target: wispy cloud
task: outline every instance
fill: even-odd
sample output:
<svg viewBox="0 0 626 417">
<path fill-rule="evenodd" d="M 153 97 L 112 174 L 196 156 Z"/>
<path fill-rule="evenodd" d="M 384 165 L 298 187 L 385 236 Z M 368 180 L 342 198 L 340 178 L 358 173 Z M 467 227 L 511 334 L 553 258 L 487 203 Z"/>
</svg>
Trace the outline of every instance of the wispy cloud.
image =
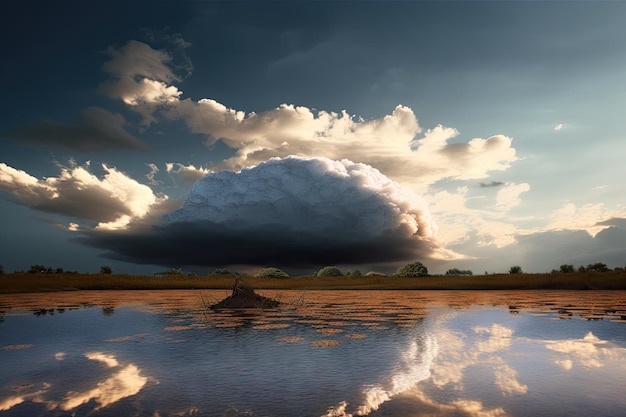
<svg viewBox="0 0 626 417">
<path fill-rule="evenodd" d="M 102 152 L 113 149 L 148 150 L 148 146 L 125 129 L 126 121 L 122 114 L 112 113 L 99 107 L 88 107 L 80 112 L 75 124 L 64 124 L 51 121 L 46 121 L 24 126 L 6 134 L 7 137 L 12 138 L 28 145 L 47 147 L 54 147 L 70 151 L 75 151 L 83 153 L 91 153 Z"/>
<path fill-rule="evenodd" d="M 554 129 L 555 131 L 559 131 L 563 129 L 566 126 L 562 123 L 560 123 L 556 125 L 555 124 Z"/>
</svg>

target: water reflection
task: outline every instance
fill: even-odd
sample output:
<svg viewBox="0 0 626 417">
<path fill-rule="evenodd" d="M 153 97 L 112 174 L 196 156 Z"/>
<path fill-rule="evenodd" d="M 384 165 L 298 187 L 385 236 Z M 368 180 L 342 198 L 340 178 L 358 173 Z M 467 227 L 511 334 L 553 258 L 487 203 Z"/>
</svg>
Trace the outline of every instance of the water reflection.
<svg viewBox="0 0 626 417">
<path fill-rule="evenodd" d="M 587 415 L 621 416 L 626 404 L 621 388 L 626 382 L 626 335 L 623 318 L 626 314 L 626 293 L 540 292 L 385 292 L 313 291 L 305 293 L 265 292 L 271 298 L 296 299 L 275 310 L 206 312 L 202 298 L 221 298 L 221 292 L 174 291 L 142 292 L 82 292 L 71 294 L 0 296 L 5 319 L 0 326 L 0 417 L 30 415 L 53 416 L 69 413 L 73 415 L 218 416 L 318 417 L 379 416 L 393 417 L 440 416 L 516 416 L 537 415 L 568 416 L 584 410 Z"/>
<path fill-rule="evenodd" d="M 48 411 L 58 410 L 69 411 L 74 410 L 84 404 L 88 404 L 93 401 L 97 404 L 88 408 L 92 411 L 96 411 L 127 397 L 137 394 L 148 382 L 148 378 L 142 375 L 138 367 L 134 364 L 120 365 L 118 359 L 113 355 L 100 352 L 89 352 L 84 355 L 87 359 L 101 363 L 107 368 L 116 369 L 112 373 L 95 382 L 91 388 L 74 391 L 77 387 L 73 386 L 72 381 L 63 380 L 63 374 L 60 375 L 60 380 L 50 383 L 46 382 L 35 384 L 33 383 L 12 388 L 16 393 L 0 400 L 0 411 L 8 410 L 15 406 L 28 401 L 37 404 L 43 404 Z M 66 352 L 57 352 L 54 357 L 58 362 L 66 359 Z"/>
</svg>

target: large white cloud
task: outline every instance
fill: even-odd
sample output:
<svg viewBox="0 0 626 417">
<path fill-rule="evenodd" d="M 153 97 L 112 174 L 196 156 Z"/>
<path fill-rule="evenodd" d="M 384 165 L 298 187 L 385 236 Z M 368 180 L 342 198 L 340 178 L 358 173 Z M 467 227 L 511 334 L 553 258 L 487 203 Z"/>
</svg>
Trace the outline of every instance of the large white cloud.
<svg viewBox="0 0 626 417">
<path fill-rule="evenodd" d="M 62 167 L 58 176 L 40 179 L 0 162 L 0 189 L 9 192 L 20 203 L 37 210 L 64 215 L 78 219 L 96 222 L 99 229 L 113 229 L 124 228 L 133 220 L 140 219 L 147 215 L 154 206 L 165 201 L 166 196 L 157 196 L 148 186 L 141 184 L 115 168 L 103 164 L 104 176 L 100 178 L 90 172 L 89 165 Z"/>
<path fill-rule="evenodd" d="M 135 262 L 172 265 L 263 265 L 272 264 L 287 267 L 307 267 L 332 264 L 388 263 L 419 259 L 424 261 L 458 256 L 439 246 L 436 240 L 436 226 L 423 199 L 406 188 L 392 181 L 370 166 L 345 160 L 335 161 L 323 158 L 288 157 L 272 159 L 257 166 L 236 172 L 222 171 L 208 174 L 194 185 L 181 208 L 163 216 L 163 224 L 151 229 L 87 234 L 83 242 L 107 250 L 110 257 Z"/>
</svg>

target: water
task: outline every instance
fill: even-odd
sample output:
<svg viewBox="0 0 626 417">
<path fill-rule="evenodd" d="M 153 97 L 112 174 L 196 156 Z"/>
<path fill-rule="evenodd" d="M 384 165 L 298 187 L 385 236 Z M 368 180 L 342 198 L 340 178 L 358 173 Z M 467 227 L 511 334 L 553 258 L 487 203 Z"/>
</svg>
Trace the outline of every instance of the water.
<svg viewBox="0 0 626 417">
<path fill-rule="evenodd" d="M 0 295 L 0 416 L 220 416 L 314 417 L 381 416 L 623 416 L 626 408 L 626 292 L 570 292 L 548 291 L 521 292 L 391 291 L 259 291 L 264 295 L 280 299 L 285 305 L 276 310 L 211 312 L 203 307 L 228 295 L 225 291 L 87 291 L 71 293 Z"/>
</svg>

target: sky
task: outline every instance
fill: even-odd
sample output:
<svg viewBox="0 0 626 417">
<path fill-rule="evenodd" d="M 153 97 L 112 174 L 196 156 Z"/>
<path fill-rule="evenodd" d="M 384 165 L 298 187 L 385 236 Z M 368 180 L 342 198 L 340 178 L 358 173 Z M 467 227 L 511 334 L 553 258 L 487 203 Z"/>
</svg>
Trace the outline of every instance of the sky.
<svg viewBox="0 0 626 417">
<path fill-rule="evenodd" d="M 24 270 L 35 264 L 93 273 L 106 264 L 118 273 L 147 274 L 173 267 L 203 274 L 219 267 L 251 273 L 263 267 L 278 267 L 293 274 L 310 273 L 326 265 L 391 273 L 402 264 L 420 261 L 434 274 L 453 268 L 470 269 L 476 274 L 502 272 L 517 264 L 526 272 L 548 272 L 565 264 L 580 265 L 601 262 L 612 268 L 626 266 L 626 142 L 622 115 L 626 104 L 626 2 L 389 2 L 319 1 L 273 2 L 115 1 L 111 2 L 19 2 L 0 18 L 4 57 L 0 79 L 4 99 L 0 103 L 0 261 L 5 271 Z"/>
</svg>

